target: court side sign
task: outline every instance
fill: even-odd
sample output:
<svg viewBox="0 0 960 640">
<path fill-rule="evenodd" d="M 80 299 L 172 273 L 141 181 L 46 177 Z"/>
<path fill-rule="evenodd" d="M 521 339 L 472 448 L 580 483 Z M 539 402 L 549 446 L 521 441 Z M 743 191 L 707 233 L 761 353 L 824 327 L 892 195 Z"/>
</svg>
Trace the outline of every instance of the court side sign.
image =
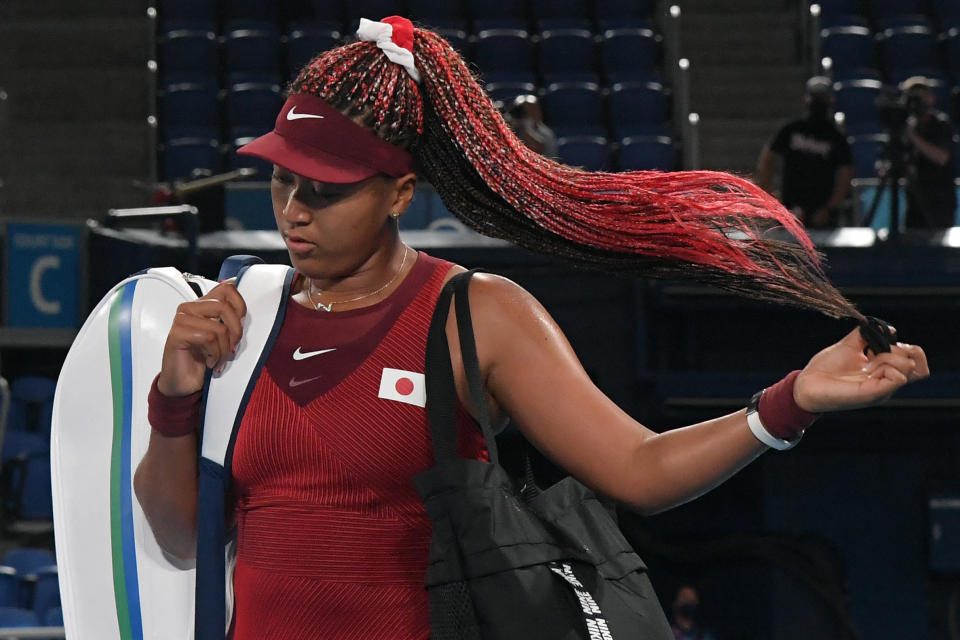
<svg viewBox="0 0 960 640">
<path fill-rule="evenodd" d="M 6 263 L 5 324 L 10 327 L 31 328 L 74 328 L 78 326 L 80 297 L 82 227 L 76 225 L 8 222 L 6 226 Z"/>
</svg>

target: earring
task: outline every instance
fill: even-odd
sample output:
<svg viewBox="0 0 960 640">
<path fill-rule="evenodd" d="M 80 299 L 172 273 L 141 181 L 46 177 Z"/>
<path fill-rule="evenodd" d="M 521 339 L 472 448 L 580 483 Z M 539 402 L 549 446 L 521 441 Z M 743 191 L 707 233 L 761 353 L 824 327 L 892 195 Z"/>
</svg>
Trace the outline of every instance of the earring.
<svg viewBox="0 0 960 640">
<path fill-rule="evenodd" d="M 393 220 L 397 220 L 400 216 L 401 214 L 398 212 L 392 212 L 391 211 L 390 216 Z"/>
</svg>

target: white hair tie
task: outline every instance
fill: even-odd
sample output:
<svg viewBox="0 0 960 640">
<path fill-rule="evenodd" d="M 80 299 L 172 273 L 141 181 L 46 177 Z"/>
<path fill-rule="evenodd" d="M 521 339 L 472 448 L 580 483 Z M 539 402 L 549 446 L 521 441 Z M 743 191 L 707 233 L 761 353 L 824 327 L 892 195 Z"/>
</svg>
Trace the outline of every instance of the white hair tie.
<svg viewBox="0 0 960 640">
<path fill-rule="evenodd" d="M 385 53 L 389 60 L 402 66 L 416 82 L 420 82 L 421 76 L 414 63 L 413 48 L 413 25 L 408 19 L 397 16 L 391 16 L 379 22 L 361 18 L 356 35 L 362 41 L 373 41 Z"/>
</svg>

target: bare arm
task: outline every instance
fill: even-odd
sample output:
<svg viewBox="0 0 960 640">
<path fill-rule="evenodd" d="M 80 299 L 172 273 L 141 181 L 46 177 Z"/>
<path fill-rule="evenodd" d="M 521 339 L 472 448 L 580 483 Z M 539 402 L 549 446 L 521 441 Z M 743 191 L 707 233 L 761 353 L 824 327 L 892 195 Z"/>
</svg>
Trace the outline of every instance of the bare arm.
<svg viewBox="0 0 960 640">
<path fill-rule="evenodd" d="M 141 506 L 159 544 L 166 552 L 183 559 L 192 558 L 196 552 L 197 485 L 197 437 L 195 433 L 176 437 L 167 437 L 153 430 L 147 451 L 134 476 L 134 489 Z M 207 368 L 220 366 L 232 352 L 240 338 L 245 307 L 242 299 L 232 284 L 221 284 L 199 300 L 180 305 L 166 342 L 157 387 L 166 396 L 187 396 L 201 390 Z"/>
<path fill-rule="evenodd" d="M 645 513 L 658 512 L 695 498 L 723 482 L 767 449 L 749 431 L 744 410 L 716 419 L 659 434 L 634 421 L 593 385 L 559 328 L 534 298 L 507 279 L 481 275 L 470 288 L 479 356 L 490 394 L 538 448 L 586 484 Z M 862 353 L 863 340 L 855 330 L 840 342 L 815 356 L 797 381 L 793 394 L 800 407 L 813 412 L 861 406 L 883 399 L 906 381 L 927 375 L 926 360 L 920 347 L 896 347 L 896 353 L 869 361 Z M 447 325 L 451 344 L 455 344 L 455 326 Z M 463 373 L 455 354 L 459 375 Z"/>
<path fill-rule="evenodd" d="M 775 190 L 773 184 L 774 168 L 776 156 L 769 145 L 765 145 L 761 151 L 758 161 L 755 178 L 756 184 L 769 193 L 776 196 Z"/>
</svg>

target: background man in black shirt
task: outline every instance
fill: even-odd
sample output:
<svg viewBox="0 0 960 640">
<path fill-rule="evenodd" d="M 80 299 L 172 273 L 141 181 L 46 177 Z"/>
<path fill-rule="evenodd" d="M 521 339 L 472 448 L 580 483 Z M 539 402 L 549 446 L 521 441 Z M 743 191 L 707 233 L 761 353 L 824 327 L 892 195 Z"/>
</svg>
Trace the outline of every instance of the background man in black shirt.
<svg viewBox="0 0 960 640">
<path fill-rule="evenodd" d="M 909 159 L 906 223 L 907 227 L 922 228 L 940 228 L 954 226 L 957 198 L 954 182 L 956 171 L 956 159 L 953 147 L 954 130 L 947 115 L 935 109 L 936 97 L 926 78 L 921 76 L 914 76 L 904 81 L 902 87 L 910 114 L 907 122 L 906 133 L 911 149 Z"/>
<path fill-rule="evenodd" d="M 850 191 L 850 181 L 853 175 L 852 155 L 844 134 L 839 130 L 832 118 L 832 90 L 828 77 L 816 76 L 807 81 L 805 94 L 806 116 L 783 126 L 761 152 L 755 177 L 758 185 L 772 193 L 809 228 L 826 228 L 838 226 L 838 209 L 845 201 Z M 781 185 L 779 193 L 773 190 L 774 162 L 782 158 Z"/>
</svg>

